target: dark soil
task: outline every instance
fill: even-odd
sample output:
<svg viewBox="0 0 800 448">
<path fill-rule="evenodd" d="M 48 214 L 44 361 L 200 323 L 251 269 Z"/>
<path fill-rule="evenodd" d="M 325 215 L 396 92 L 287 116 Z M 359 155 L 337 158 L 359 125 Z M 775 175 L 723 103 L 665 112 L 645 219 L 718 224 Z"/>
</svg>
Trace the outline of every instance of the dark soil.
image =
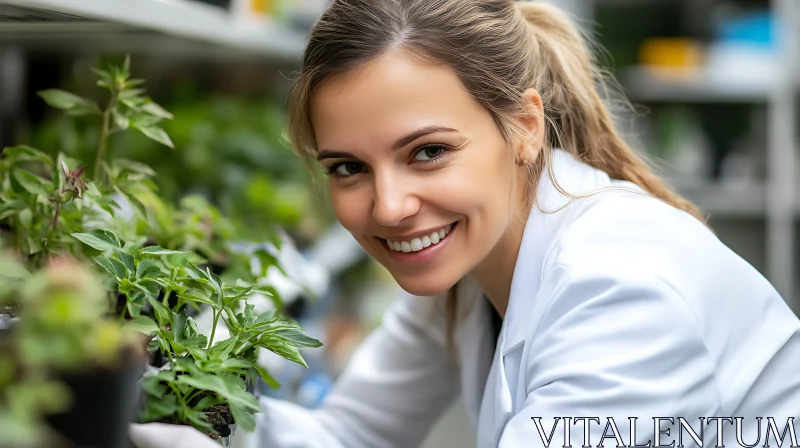
<svg viewBox="0 0 800 448">
<path fill-rule="evenodd" d="M 232 423 L 232 415 L 227 405 L 221 404 L 223 405 L 216 405 L 204 411 L 206 413 L 208 422 L 213 425 L 215 431 L 219 433 L 219 436 L 209 435 L 216 440 L 219 437 L 225 437 L 230 436 L 231 432 L 229 425 Z"/>
<path fill-rule="evenodd" d="M 211 407 L 203 411 L 206 415 L 206 420 L 213 428 L 216 433 L 206 433 L 207 436 L 215 440 L 216 440 L 222 437 L 227 437 L 231 435 L 230 425 L 235 422 L 227 404 L 220 404 Z M 158 421 L 162 423 L 175 424 L 184 424 L 168 417 Z M 202 397 L 207 394 L 202 394 L 192 402 L 197 402 Z"/>
<path fill-rule="evenodd" d="M 7 315 L 11 317 L 15 317 L 18 316 L 19 312 L 19 305 L 15 304 L 7 304 L 5 305 L 0 305 L 0 314 L 2 314 Z"/>
</svg>

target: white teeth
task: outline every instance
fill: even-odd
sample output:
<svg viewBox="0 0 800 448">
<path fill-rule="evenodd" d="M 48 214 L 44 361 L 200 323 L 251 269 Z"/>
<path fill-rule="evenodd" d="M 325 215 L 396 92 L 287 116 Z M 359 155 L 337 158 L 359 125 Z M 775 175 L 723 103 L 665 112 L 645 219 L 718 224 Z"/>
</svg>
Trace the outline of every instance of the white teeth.
<svg viewBox="0 0 800 448">
<path fill-rule="evenodd" d="M 423 237 L 414 238 L 409 241 L 402 241 L 386 240 L 387 244 L 392 250 L 400 252 L 415 252 L 439 243 L 452 229 L 452 225 L 448 225 L 441 229 Z"/>
<path fill-rule="evenodd" d="M 423 248 L 427 248 L 428 247 L 433 244 L 432 243 L 431 240 L 429 236 L 424 236 L 422 239 L 422 244 Z"/>
</svg>

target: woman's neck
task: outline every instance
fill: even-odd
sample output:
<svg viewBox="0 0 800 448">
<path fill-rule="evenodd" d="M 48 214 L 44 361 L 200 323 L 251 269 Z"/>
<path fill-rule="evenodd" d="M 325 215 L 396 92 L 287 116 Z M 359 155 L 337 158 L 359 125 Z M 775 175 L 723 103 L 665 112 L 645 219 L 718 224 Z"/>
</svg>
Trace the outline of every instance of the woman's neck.
<svg viewBox="0 0 800 448">
<path fill-rule="evenodd" d="M 484 260 L 471 272 L 471 276 L 481 288 L 501 317 L 505 317 L 508 305 L 513 275 L 521 245 L 526 219 L 514 219 L 506 232 Z"/>
</svg>

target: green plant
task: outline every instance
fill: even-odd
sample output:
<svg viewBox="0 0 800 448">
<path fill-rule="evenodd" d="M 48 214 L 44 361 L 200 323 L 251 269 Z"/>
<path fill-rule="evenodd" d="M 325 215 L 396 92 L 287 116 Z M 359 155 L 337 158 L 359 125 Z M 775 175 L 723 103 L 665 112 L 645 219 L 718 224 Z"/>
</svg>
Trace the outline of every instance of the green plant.
<svg viewBox="0 0 800 448">
<path fill-rule="evenodd" d="M 0 292 L 0 304 L 13 299 L 22 305 L 18 322 L 13 325 L 13 331 L 4 330 L 0 336 L 0 433 L 4 434 L 1 446 L 44 446 L 55 436 L 44 423 L 43 416 L 65 411 L 73 399 L 69 390 L 59 379 L 60 374 L 94 368 L 108 368 L 119 363 L 122 348 L 135 344 L 133 334 L 105 316 L 107 309 L 106 294 L 92 271 L 73 260 L 54 258 L 42 269 L 31 274 L 11 257 L 5 253 L 0 259 L 3 276 L 3 286 Z"/>
<path fill-rule="evenodd" d="M 160 173 L 156 181 L 160 197 L 170 203 L 187 194 L 200 194 L 233 221 L 237 235 L 241 238 L 260 240 L 268 236 L 276 226 L 288 231 L 301 246 L 320 234 L 333 220 L 333 216 L 312 189 L 307 170 L 292 152 L 283 135 L 284 113 L 280 99 L 269 95 L 237 96 L 215 93 L 209 94 L 207 89 L 188 89 L 184 80 L 165 101 L 174 118 L 161 123 L 179 151 L 165 151 L 162 145 L 137 132 L 114 134 L 112 141 L 115 155 L 146 163 Z M 93 156 L 98 145 L 99 133 L 83 119 L 75 120 L 59 117 L 48 120 L 37 127 L 34 137 L 35 146 L 54 148 L 74 156 Z"/>
<path fill-rule="evenodd" d="M 143 94 L 144 90 L 138 87 L 144 81 L 130 78 L 129 59 L 121 66 L 112 66 L 107 70 L 95 70 L 99 77 L 97 85 L 109 91 L 108 101 L 102 110 L 92 101 L 63 90 L 49 89 L 38 93 L 51 106 L 64 111 L 69 116 L 95 116 L 101 124 L 92 180 L 84 177 L 85 165 L 59 152 L 55 157 L 29 146 L 21 145 L 4 149 L 0 155 L 0 227 L 5 233 L 3 240 L 10 242 L 12 247 L 23 256 L 28 267 L 40 267 L 50 255 L 71 255 L 81 258 L 80 247 L 68 234 L 75 232 L 112 225 L 114 214 L 121 209 L 113 195 L 126 198 L 143 216 L 146 212 L 139 198 L 155 189 L 152 179 L 155 173 L 143 164 L 121 159 L 107 161 L 110 135 L 129 129 L 134 129 L 157 142 L 172 147 L 172 143 L 158 123 L 173 116 Z"/>
<path fill-rule="evenodd" d="M 207 202 L 194 198 L 186 199 L 177 207 L 159 196 L 154 180 L 157 174 L 145 164 L 113 157 L 111 136 L 131 128 L 158 143 L 172 147 L 171 140 L 158 123 L 173 116 L 144 95 L 140 80 L 130 79 L 129 59 L 121 66 L 97 71 L 98 85 L 110 93 L 102 110 L 96 103 L 66 91 L 51 89 L 39 93 L 49 105 L 65 111 L 67 116 L 94 118 L 99 127 L 92 179 L 84 178 L 85 165 L 59 152 L 55 157 L 26 145 L 6 148 L 0 158 L 0 239 L 24 260 L 30 271 L 46 265 L 51 260 L 69 256 L 98 268 L 104 312 L 114 316 L 113 328 L 139 331 L 150 337 L 149 350 L 166 360 L 169 369 L 147 374 L 142 383 L 146 394 L 142 421 L 157 420 L 196 426 L 213 436 L 226 430 L 228 412 L 244 430 L 253 430 L 256 399 L 246 391 L 246 384 L 260 377 L 275 388 L 278 384 L 256 361 L 257 349 L 266 349 L 305 366 L 298 349 L 322 345 L 304 334 L 297 324 L 278 317 L 280 299 L 272 288 L 255 285 L 250 256 L 232 253 L 228 247 L 234 226 Z M 39 406 L 30 381 L 3 374 L 3 368 L 17 369 L 20 359 L 0 358 L 0 385 L 6 390 L 30 391 L 19 400 L 8 400 L 12 407 L 29 409 L 28 417 L 53 410 Z M 35 362 L 55 363 L 62 358 L 55 345 L 29 342 L 27 346 L 42 348 L 24 354 Z M 187 311 L 209 307 L 215 321 L 209 336 L 202 335 Z M 76 302 L 40 302 L 20 300 L 23 317 L 29 308 L 81 311 Z M 246 300 L 257 292 L 273 299 L 275 310 L 257 315 Z M 94 329 L 107 333 L 84 332 L 100 344 L 114 334 L 105 318 L 93 320 Z M 99 347 L 75 344 L 70 359 L 89 362 L 86 354 L 110 353 Z M 28 342 L 48 337 L 47 327 L 33 326 L 37 318 L 25 317 L 32 329 Z M 276 264 L 275 255 L 262 250 L 255 254 L 264 270 Z M 222 277 L 203 264 L 220 260 L 232 270 Z M 20 289 L 0 287 L 7 294 L 0 305 L 20 299 Z M 232 335 L 224 341 L 215 340 L 218 323 L 224 323 Z M 132 206 L 132 211 L 119 204 L 124 200 Z M 47 291 L 38 290 L 37 294 L 46 297 Z"/>
<path fill-rule="evenodd" d="M 259 411 L 255 398 L 246 391 L 246 382 L 261 377 L 269 386 L 278 387 L 277 383 L 257 362 L 257 349 L 263 348 L 306 366 L 298 349 L 321 346 L 320 342 L 303 334 L 300 326 L 276 316 L 276 310 L 255 314 L 253 305 L 246 303 L 246 299 L 257 293 L 273 298 L 277 308 L 280 304 L 273 288 L 255 285 L 242 280 L 227 284 L 208 269 L 202 270 L 186 256 L 191 253 L 169 250 L 156 246 L 140 247 L 122 242 L 112 233 L 101 229 L 93 232 L 73 235 L 101 253 L 94 258 L 109 279 L 126 298 L 126 308 L 121 312 L 133 318 L 127 326 L 153 336 L 149 349 L 158 350 L 167 359 L 169 369 L 147 374 L 143 383 L 147 397 L 142 421 L 163 421 L 192 425 L 214 435 L 216 431 L 206 411 L 220 404 L 227 405 L 236 423 L 246 431 L 253 431 L 255 423 L 252 414 Z M 209 306 L 214 317 L 210 337 L 200 334 L 192 318 L 187 316 L 186 306 L 198 307 Z M 231 336 L 223 341 L 214 340 L 219 322 L 224 322 Z M 153 308 L 153 318 L 141 314 L 145 305 Z M 176 300 L 169 306 L 173 294 Z"/>
</svg>

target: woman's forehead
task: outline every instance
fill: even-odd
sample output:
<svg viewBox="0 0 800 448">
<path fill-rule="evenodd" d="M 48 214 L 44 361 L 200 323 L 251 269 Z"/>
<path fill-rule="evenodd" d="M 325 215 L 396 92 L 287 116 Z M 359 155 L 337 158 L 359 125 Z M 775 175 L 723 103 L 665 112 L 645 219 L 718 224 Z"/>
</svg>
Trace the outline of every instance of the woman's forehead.
<svg viewBox="0 0 800 448">
<path fill-rule="evenodd" d="M 400 51 L 393 51 L 373 60 L 356 70 L 327 80 L 316 89 L 311 99 L 311 116 L 318 144 L 334 146 L 358 144 L 358 139 L 374 144 L 383 139 L 387 142 L 408 130 L 431 125 L 445 126 L 460 129 L 486 113 L 472 98 L 452 70 L 445 66 L 425 63 Z"/>
</svg>

